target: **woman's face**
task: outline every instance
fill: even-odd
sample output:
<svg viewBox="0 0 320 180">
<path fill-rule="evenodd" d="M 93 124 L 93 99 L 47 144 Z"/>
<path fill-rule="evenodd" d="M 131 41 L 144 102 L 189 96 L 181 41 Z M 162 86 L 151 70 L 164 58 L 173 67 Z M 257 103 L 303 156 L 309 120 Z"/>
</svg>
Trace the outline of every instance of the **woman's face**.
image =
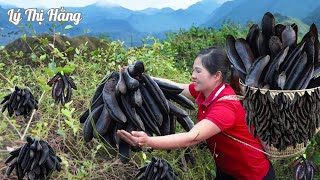
<svg viewBox="0 0 320 180">
<path fill-rule="evenodd" d="M 219 76 L 218 78 L 217 73 L 214 75 L 210 74 L 208 70 L 202 65 L 201 58 L 199 58 L 199 57 L 195 59 L 193 67 L 192 76 L 192 81 L 194 84 L 195 90 L 198 91 L 202 92 L 207 97 L 213 90 L 213 89 L 219 85 L 218 82 Z"/>
</svg>

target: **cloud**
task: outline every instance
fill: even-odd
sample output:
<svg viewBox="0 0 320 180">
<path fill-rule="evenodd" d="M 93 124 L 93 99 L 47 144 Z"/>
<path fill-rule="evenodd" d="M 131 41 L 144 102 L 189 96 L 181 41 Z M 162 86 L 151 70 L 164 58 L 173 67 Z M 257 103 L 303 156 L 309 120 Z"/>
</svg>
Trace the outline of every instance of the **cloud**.
<svg viewBox="0 0 320 180">
<path fill-rule="evenodd" d="M 170 7 L 173 9 L 185 9 L 191 5 L 202 0 L 16 0 L 12 1 L 4 0 L 0 0 L 0 4 L 12 5 L 23 8 L 51 8 L 64 6 L 65 7 L 81 7 L 96 3 L 102 5 L 108 5 L 108 6 L 117 4 L 126 8 L 133 10 L 140 10 L 145 9 L 150 7 L 155 8 L 159 8 Z M 228 0 L 212 0 L 220 3 L 222 3 Z"/>
<path fill-rule="evenodd" d="M 98 0 L 16 0 L 7 2 L 9 1 L 7 0 L 0 0 L 0 4 L 7 5 L 13 5 L 17 7 L 24 8 L 36 8 L 40 7 L 43 8 L 43 7 L 47 8 L 62 7 L 60 6 L 69 7 L 81 7 L 89 5 L 94 3 Z"/>
<path fill-rule="evenodd" d="M 108 2 L 118 4 L 126 8 L 134 10 L 140 10 L 145 9 L 150 7 L 155 8 L 159 8 L 170 7 L 174 9 L 180 9 L 180 8 L 184 9 L 197 2 L 202 0 L 100 0 L 100 2 Z"/>
</svg>

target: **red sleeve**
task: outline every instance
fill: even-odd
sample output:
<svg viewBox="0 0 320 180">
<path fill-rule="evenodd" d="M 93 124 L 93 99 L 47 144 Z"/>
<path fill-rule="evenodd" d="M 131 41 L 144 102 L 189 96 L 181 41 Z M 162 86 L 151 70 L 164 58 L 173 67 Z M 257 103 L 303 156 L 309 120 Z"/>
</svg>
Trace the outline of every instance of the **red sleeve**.
<svg viewBox="0 0 320 180">
<path fill-rule="evenodd" d="M 195 90 L 194 85 L 193 83 L 189 85 L 189 91 L 192 96 L 196 99 L 198 96 L 200 92 Z"/>
<path fill-rule="evenodd" d="M 220 129 L 222 131 L 231 127 L 232 127 L 236 120 L 236 115 L 235 108 L 232 103 L 223 101 L 224 102 L 219 102 L 215 104 L 214 105 L 209 111 L 205 119 L 207 119 L 211 121 L 217 125 Z"/>
</svg>

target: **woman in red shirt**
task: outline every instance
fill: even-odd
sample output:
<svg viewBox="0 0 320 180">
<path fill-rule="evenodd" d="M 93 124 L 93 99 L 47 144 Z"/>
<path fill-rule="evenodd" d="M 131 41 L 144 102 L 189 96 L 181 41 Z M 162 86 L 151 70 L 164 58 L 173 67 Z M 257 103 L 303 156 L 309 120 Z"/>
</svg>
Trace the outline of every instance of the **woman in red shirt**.
<svg viewBox="0 0 320 180">
<path fill-rule="evenodd" d="M 133 131 L 131 134 L 123 130 L 118 130 L 118 135 L 129 143 L 134 146 L 147 146 L 156 149 L 170 149 L 186 147 L 194 145 L 206 140 L 217 166 L 217 175 L 216 179 L 221 179 L 226 180 L 230 179 L 271 180 L 275 179 L 275 174 L 272 165 L 264 154 L 258 150 L 263 150 L 258 138 L 254 138 L 248 131 L 248 127 L 245 123 L 245 112 L 241 104 L 237 99 L 229 98 L 236 94 L 231 87 L 225 82 L 230 66 L 225 50 L 219 48 L 211 47 L 200 52 L 194 62 L 192 76 L 192 84 L 180 84 L 164 79 L 159 79 L 184 89 L 182 94 L 190 99 L 194 99 L 198 106 L 198 123 L 188 132 L 174 134 L 163 136 L 151 137 L 141 131 Z M 242 142 L 239 142 L 229 137 L 234 137 Z"/>
</svg>

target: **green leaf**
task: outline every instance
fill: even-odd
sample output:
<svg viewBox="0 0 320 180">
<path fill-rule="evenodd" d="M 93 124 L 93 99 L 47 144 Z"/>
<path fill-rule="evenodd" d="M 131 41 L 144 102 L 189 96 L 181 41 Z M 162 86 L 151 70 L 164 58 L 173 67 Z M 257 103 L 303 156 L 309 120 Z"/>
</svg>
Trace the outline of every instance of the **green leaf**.
<svg viewBox="0 0 320 180">
<path fill-rule="evenodd" d="M 143 152 L 142 151 L 142 156 L 143 160 L 146 160 L 147 158 L 146 154 Z"/>
<path fill-rule="evenodd" d="M 65 51 L 66 53 L 71 51 L 75 49 L 72 47 L 70 47 Z"/>
<path fill-rule="evenodd" d="M 22 58 L 24 54 L 21 50 L 19 53 L 20 58 L 21 56 Z"/>
<path fill-rule="evenodd" d="M 6 65 L 4 63 L 0 63 L 0 70 L 3 70 L 3 67 Z"/>
<path fill-rule="evenodd" d="M 65 73 L 70 73 L 74 71 L 74 68 L 72 67 L 64 67 L 63 70 Z"/>
<path fill-rule="evenodd" d="M 48 76 L 53 76 L 54 74 L 54 72 L 49 68 L 44 68 L 45 75 L 46 74 L 50 75 Z"/>
<path fill-rule="evenodd" d="M 63 71 L 65 73 L 69 73 L 73 72 L 76 66 L 76 65 L 71 63 L 68 65 L 63 66 L 65 67 L 57 67 L 57 71 L 59 72 Z"/>
<path fill-rule="evenodd" d="M 33 53 L 31 55 L 31 59 L 34 60 L 38 57 Z"/>
<path fill-rule="evenodd" d="M 55 62 L 51 62 L 50 64 L 49 62 L 49 66 L 48 64 L 49 69 L 55 73 L 55 74 L 59 71 L 57 71 Z"/>
<path fill-rule="evenodd" d="M 70 29 L 74 27 L 71 25 L 66 25 L 64 29 L 66 29 L 64 30 Z"/>
<path fill-rule="evenodd" d="M 80 54 L 80 52 L 78 48 L 75 49 L 76 53 L 76 54 Z"/>
<path fill-rule="evenodd" d="M 72 118 L 72 112 L 66 109 L 62 109 L 61 111 L 66 117 L 71 118 Z"/>
<path fill-rule="evenodd" d="M 42 61 L 46 59 L 46 54 L 44 54 L 40 56 L 40 61 Z"/>
<path fill-rule="evenodd" d="M 25 41 L 26 41 L 26 34 L 24 34 L 24 36 L 23 34 L 21 38 Z"/>
<path fill-rule="evenodd" d="M 44 38 L 46 39 L 41 38 L 40 41 L 42 44 L 47 45 L 48 43 L 48 39 Z"/>
</svg>

